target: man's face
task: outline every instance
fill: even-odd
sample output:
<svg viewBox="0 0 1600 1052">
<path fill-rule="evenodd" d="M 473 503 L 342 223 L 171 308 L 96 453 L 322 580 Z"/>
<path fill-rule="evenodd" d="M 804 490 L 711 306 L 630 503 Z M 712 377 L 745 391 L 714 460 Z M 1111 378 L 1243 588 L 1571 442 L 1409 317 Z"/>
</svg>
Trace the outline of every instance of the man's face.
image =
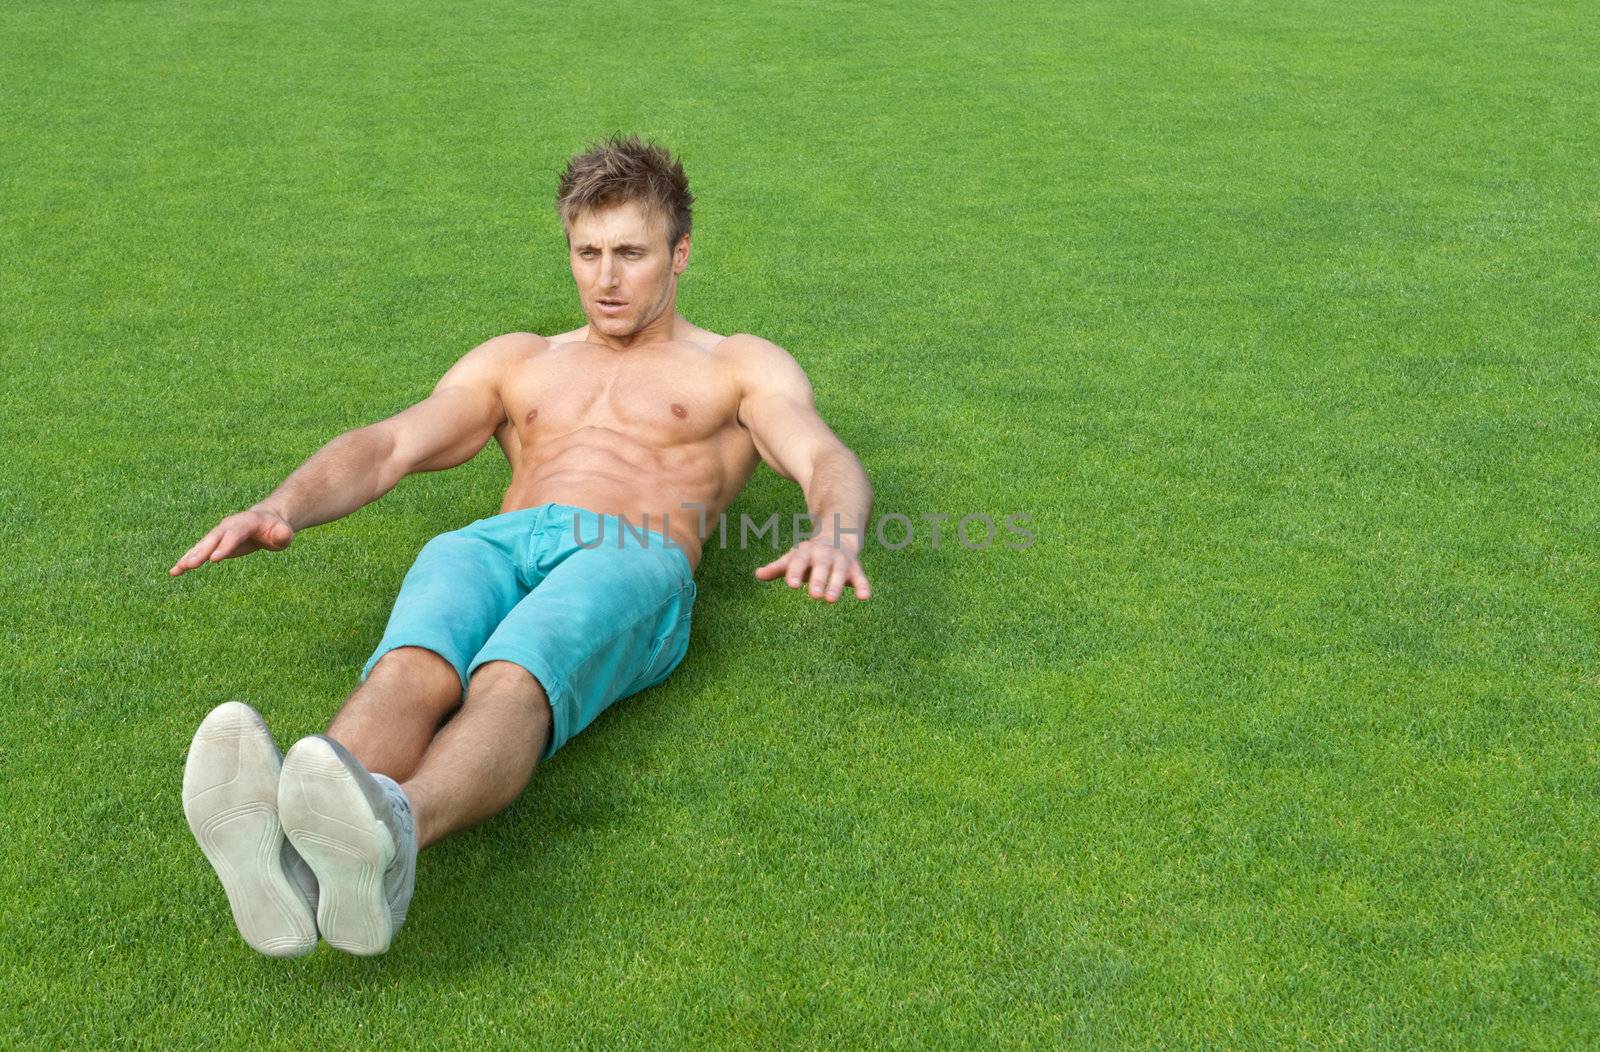
<svg viewBox="0 0 1600 1052">
<path fill-rule="evenodd" d="M 688 262 L 690 238 L 686 235 L 673 249 L 667 245 L 666 218 L 652 214 L 636 201 L 587 211 L 574 218 L 568 231 L 570 264 L 584 310 L 592 329 L 612 337 L 628 337 L 638 332 L 663 315 L 674 310 L 677 279 Z"/>
</svg>

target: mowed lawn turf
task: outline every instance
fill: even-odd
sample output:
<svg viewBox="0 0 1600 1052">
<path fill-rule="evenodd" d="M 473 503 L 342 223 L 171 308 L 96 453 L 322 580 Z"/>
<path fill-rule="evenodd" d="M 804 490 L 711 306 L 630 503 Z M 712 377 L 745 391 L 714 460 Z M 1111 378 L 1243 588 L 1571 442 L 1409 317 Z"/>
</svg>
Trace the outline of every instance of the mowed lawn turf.
<svg viewBox="0 0 1600 1052">
<path fill-rule="evenodd" d="M 12 3 L 1 8 L 0 457 L 0 1044 L 390 1043 L 627 1046 L 1591 1047 L 1600 1042 L 1597 723 L 1600 233 L 1600 25 L 1583 2 L 908 4 Z M 581 324 L 551 199 L 557 166 L 588 139 L 617 129 L 651 134 L 683 154 L 699 202 L 681 307 L 702 326 L 770 337 L 810 370 L 823 414 L 866 463 L 880 510 L 918 520 L 911 546 L 866 554 L 876 598 L 827 608 L 751 576 L 772 550 L 707 550 L 690 656 L 668 684 L 616 706 L 547 765 L 508 813 L 423 855 L 410 920 L 387 957 L 265 960 L 244 946 L 180 812 L 182 756 L 203 713 L 230 697 L 259 706 L 283 745 L 323 727 L 378 638 L 402 575 L 427 537 L 496 511 L 508 469 L 494 446 L 459 471 L 411 478 L 375 505 L 266 554 L 170 580 L 164 570 L 219 517 L 250 505 L 328 438 L 419 400 L 454 359 L 490 335 Z M 1034 546 L 967 551 L 921 517 L 1031 514 Z M 733 515 L 801 512 L 798 490 L 763 468 Z"/>
</svg>

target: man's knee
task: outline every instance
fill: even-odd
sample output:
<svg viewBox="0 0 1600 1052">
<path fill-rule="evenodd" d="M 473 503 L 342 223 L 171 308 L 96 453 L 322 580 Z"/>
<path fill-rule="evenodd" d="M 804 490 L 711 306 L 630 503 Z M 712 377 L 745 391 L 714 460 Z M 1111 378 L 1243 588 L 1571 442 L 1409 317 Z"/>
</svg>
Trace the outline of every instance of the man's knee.
<svg viewBox="0 0 1600 1052">
<path fill-rule="evenodd" d="M 472 674 L 467 693 L 467 704 L 476 699 L 492 696 L 506 696 L 525 699 L 533 703 L 536 709 L 548 709 L 548 698 L 542 686 L 536 678 L 523 667 L 511 661 L 492 660 L 478 667 Z"/>
<path fill-rule="evenodd" d="M 448 712 L 458 707 L 462 699 L 460 678 L 453 665 L 439 654 L 422 647 L 405 646 L 393 649 L 382 656 L 368 675 L 363 688 L 390 697 L 399 695 Z"/>
</svg>

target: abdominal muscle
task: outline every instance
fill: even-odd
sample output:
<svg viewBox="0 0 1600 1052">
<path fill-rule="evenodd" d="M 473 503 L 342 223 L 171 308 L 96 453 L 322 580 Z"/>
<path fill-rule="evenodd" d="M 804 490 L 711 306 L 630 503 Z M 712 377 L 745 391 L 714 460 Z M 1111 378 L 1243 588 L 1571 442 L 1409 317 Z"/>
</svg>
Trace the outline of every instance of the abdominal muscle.
<svg viewBox="0 0 1600 1052">
<path fill-rule="evenodd" d="M 656 449 L 611 428 L 587 426 L 566 435 L 550 437 L 524 450 L 514 435 L 501 437 L 514 472 L 502 503 L 502 514 L 553 502 L 580 507 L 599 513 L 626 516 L 632 526 L 662 533 L 683 548 L 692 568 L 698 565 L 702 549 L 701 522 L 715 522 L 748 479 L 757 459 L 753 446 L 736 423 L 705 439 Z M 749 451 L 739 457 L 740 440 Z"/>
</svg>

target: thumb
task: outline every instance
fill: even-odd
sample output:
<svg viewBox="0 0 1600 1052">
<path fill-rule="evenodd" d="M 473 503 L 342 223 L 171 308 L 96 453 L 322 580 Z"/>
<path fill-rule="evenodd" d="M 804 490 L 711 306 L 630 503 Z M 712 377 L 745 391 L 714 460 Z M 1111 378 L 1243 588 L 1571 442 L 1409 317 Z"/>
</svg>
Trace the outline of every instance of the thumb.
<svg viewBox="0 0 1600 1052">
<path fill-rule="evenodd" d="M 272 550 L 281 550 L 289 546 L 294 536 L 294 530 L 286 523 L 279 521 L 267 526 L 262 532 L 263 545 Z"/>
<path fill-rule="evenodd" d="M 781 575 L 787 566 L 791 553 L 786 553 L 777 559 L 756 569 L 755 576 L 761 580 L 769 580 Z"/>
</svg>

